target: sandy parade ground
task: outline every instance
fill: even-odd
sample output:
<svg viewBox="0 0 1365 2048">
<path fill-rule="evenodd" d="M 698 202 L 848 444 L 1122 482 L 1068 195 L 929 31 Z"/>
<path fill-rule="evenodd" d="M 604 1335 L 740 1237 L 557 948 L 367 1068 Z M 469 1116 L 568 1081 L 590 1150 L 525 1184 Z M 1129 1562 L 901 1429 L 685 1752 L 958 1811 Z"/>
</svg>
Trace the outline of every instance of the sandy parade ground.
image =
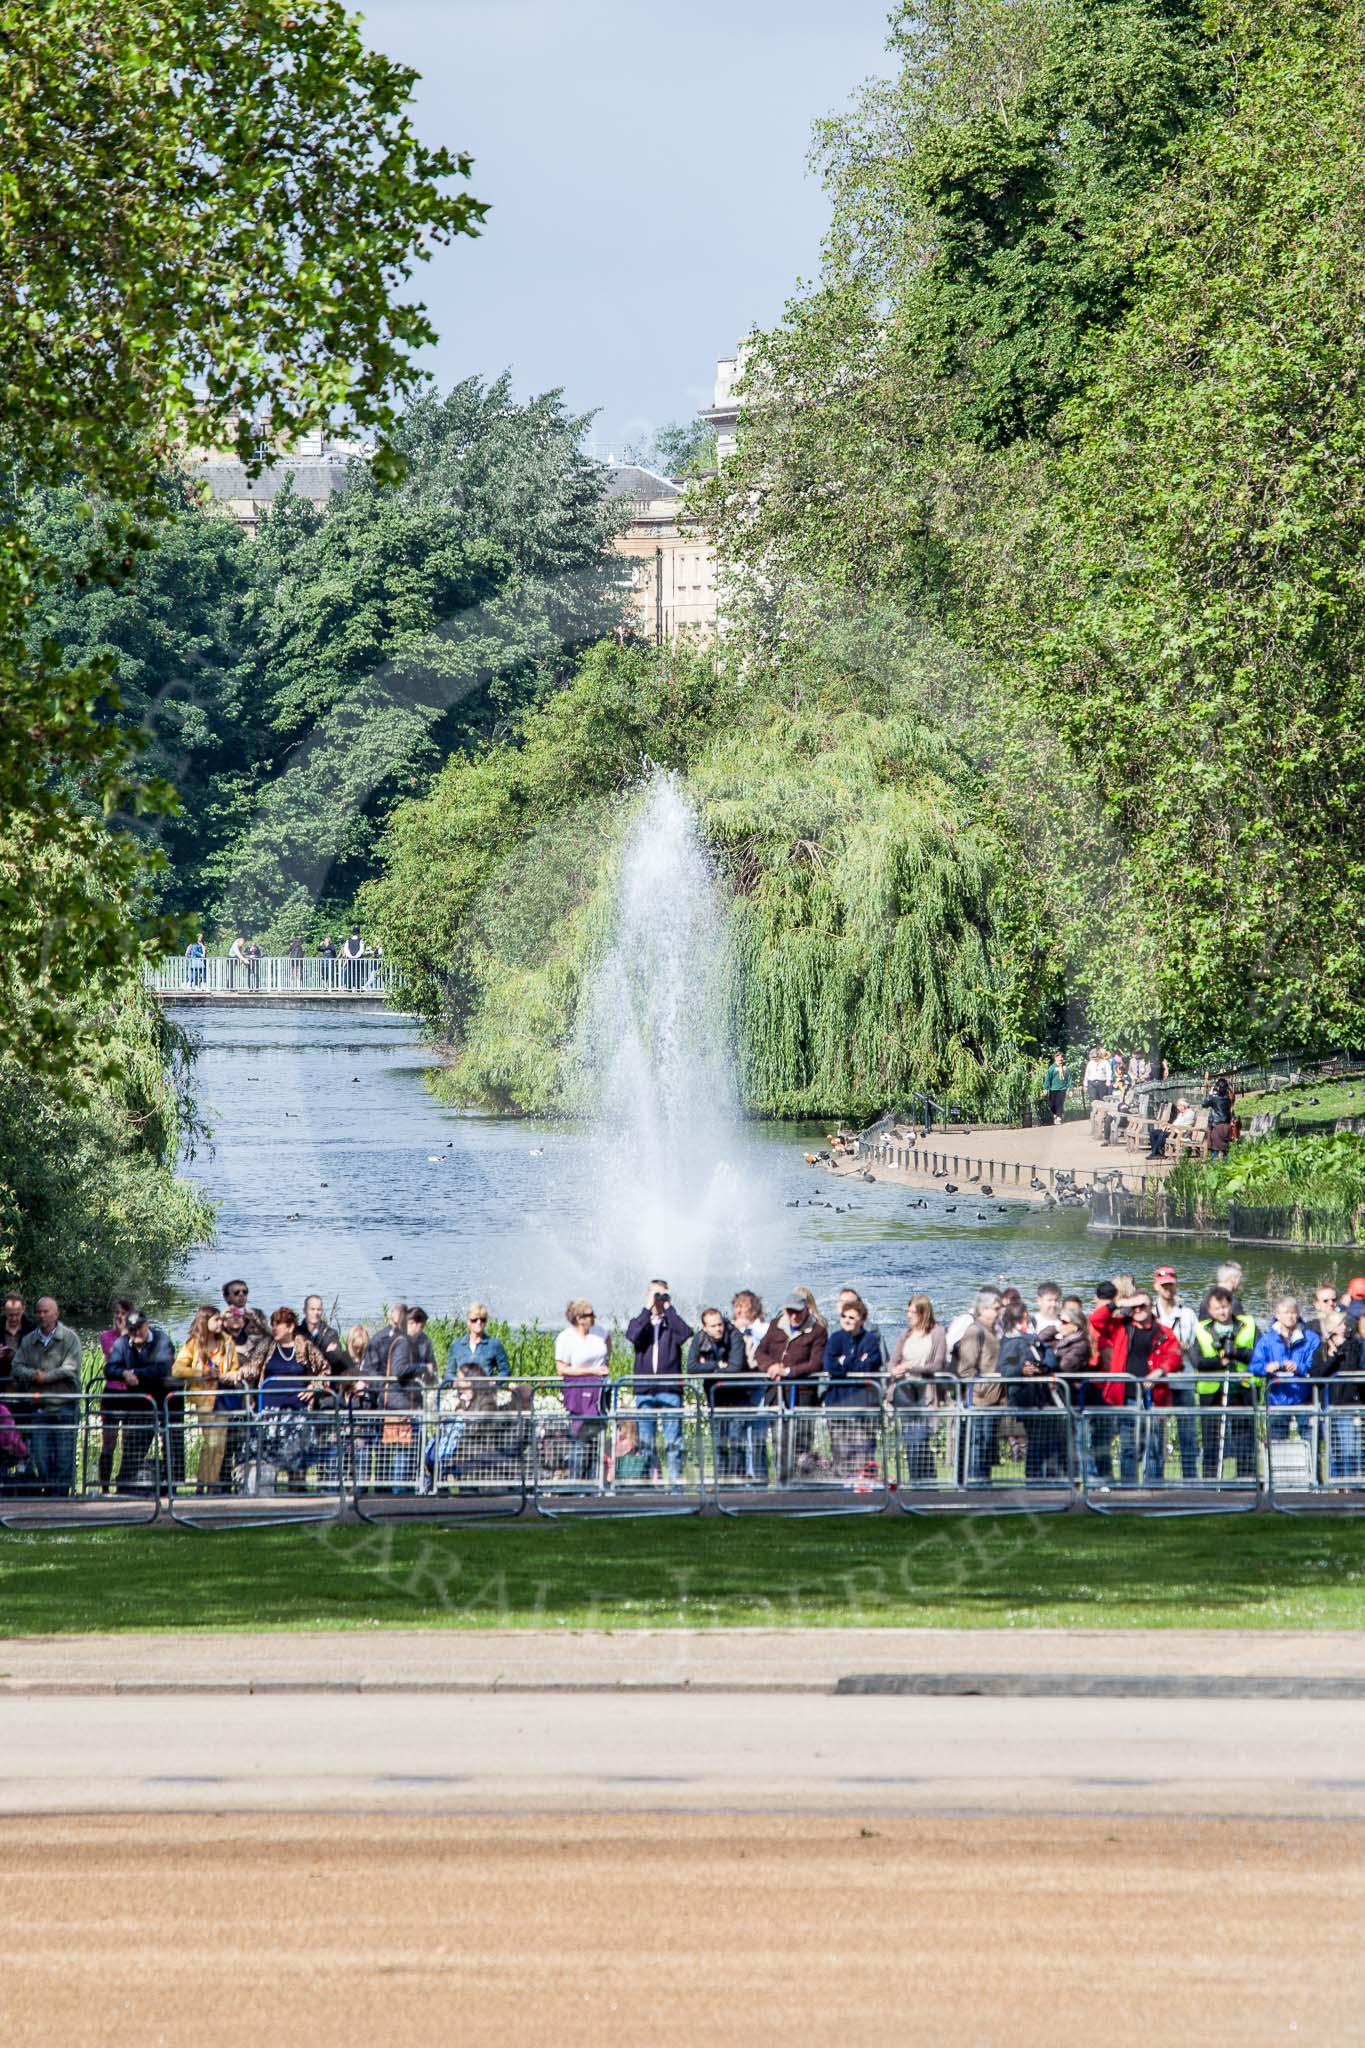
<svg viewBox="0 0 1365 2048">
<path fill-rule="evenodd" d="M 622 1637 L 299 1635 L 181 1638 L 138 1636 L 0 1644 L 0 1887 L 7 1935 L 0 1999 L 6 2042 L 521 2042 L 797 2042 L 1346 2041 L 1364 2038 L 1365 1646 L 1350 1636 L 1225 1636 L 842 1630 Z"/>
</svg>

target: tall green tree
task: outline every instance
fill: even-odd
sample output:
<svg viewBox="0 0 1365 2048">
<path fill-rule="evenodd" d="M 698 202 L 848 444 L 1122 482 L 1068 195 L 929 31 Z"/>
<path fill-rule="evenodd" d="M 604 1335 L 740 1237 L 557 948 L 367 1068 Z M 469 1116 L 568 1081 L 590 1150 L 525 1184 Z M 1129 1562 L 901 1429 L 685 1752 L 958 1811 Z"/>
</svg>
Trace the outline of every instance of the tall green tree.
<svg viewBox="0 0 1365 2048">
<path fill-rule="evenodd" d="M 997 627 L 1008 673 L 1046 704 L 1096 810 L 1125 849 L 1125 889 L 1103 920 L 1120 942 L 1104 975 L 1091 975 L 1096 919 L 1081 919 L 1080 974 L 1103 984 L 1101 1014 L 1129 1020 L 1153 1003 L 1178 1056 L 1353 1044 L 1365 1024 L 1354 967 L 1365 941 L 1359 883 L 1365 868 L 1365 571 L 1365 427 L 1356 364 L 1365 300 L 1358 252 L 1365 237 L 1365 176 L 1359 146 L 1365 112 L 1365 9 L 1318 0 L 1277 0 L 1275 7 L 1227 7 L 1222 18 L 1238 52 L 1236 104 L 1201 133 L 1174 176 L 1129 220 L 1126 244 L 1135 279 L 1132 312 L 1094 356 L 1085 385 L 1060 417 L 1064 439 L 1042 490 L 1009 541 L 1033 572 L 998 593 Z"/>
<path fill-rule="evenodd" d="M 22 506 L 27 531 L 55 574 L 41 589 L 29 617 L 29 645 L 36 657 L 46 640 L 70 667 L 108 668 L 110 687 L 99 713 L 141 734 L 138 773 L 176 789 L 176 804 L 134 820 L 133 832 L 165 857 L 149 881 L 159 908 L 172 913 L 200 908 L 196 874 L 214 847 L 218 792 L 254 756 L 241 674 L 248 609 L 257 568 L 249 542 L 234 521 L 209 514 L 180 477 L 165 478 L 163 515 L 156 524 L 156 546 L 139 555 L 134 573 L 110 577 L 99 574 L 100 538 L 90 498 L 73 484 L 35 493 Z"/>
<path fill-rule="evenodd" d="M 282 437 L 335 417 L 377 433 L 379 473 L 391 473 L 394 406 L 414 383 L 413 352 L 434 338 L 421 306 L 399 296 L 414 263 L 435 240 L 475 231 L 483 208 L 452 183 L 468 174 L 469 160 L 419 143 L 408 116 L 414 74 L 363 47 L 357 22 L 333 0 L 78 0 L 57 10 L 3 2 L 0 17 L 0 441 L 12 491 L 76 480 L 105 501 L 91 573 L 115 580 L 129 573 L 164 505 L 157 480 L 182 438 L 228 439 L 256 459 L 255 418 L 265 407 Z M 27 626 L 37 594 L 59 574 L 12 502 L 0 522 L 0 922 L 7 936 L 0 985 L 0 1054 L 59 1072 L 80 1031 L 70 1002 L 141 956 L 141 848 L 124 830 L 86 834 L 80 820 L 168 806 L 169 787 L 138 769 L 136 736 L 117 720 L 112 656 L 68 664 L 53 641 L 33 642 Z"/>
<path fill-rule="evenodd" d="M 324 422 L 374 433 L 378 474 L 396 474 L 390 434 L 397 407 L 415 384 L 414 353 L 434 338 L 424 312 L 402 289 L 431 242 L 476 231 L 484 208 L 462 189 L 469 159 L 420 144 L 408 118 L 414 73 L 364 48 L 358 23 L 333 0 L 75 0 L 58 8 L 0 0 L 0 890 L 0 1260 L 84 1300 L 141 1246 L 140 1285 L 205 1227 L 203 1209 L 174 1178 L 174 1120 L 148 1091 L 174 1089 L 158 1022 L 140 989 L 141 965 L 158 936 L 145 849 L 128 820 L 174 807 L 170 783 L 141 764 L 142 734 L 123 719 L 117 676 L 152 696 L 173 634 L 165 621 L 140 638 L 112 613 L 85 637 L 60 617 L 66 542 L 32 530 L 63 510 L 33 494 L 75 488 L 93 502 L 81 576 L 114 592 L 132 573 L 168 514 L 163 478 L 186 440 L 228 441 L 254 462 L 262 411 L 283 440 Z"/>
<path fill-rule="evenodd" d="M 1359 323 L 1361 9 L 1350 0 L 1218 0 L 948 0 L 897 15 L 898 73 L 820 137 L 835 213 L 820 286 L 749 347 L 738 457 L 708 489 L 708 508 L 735 584 L 731 609 L 752 646 L 779 650 L 809 593 L 851 617 L 880 606 L 941 625 L 967 658 L 931 713 L 985 769 L 979 800 L 1016 840 L 1025 870 L 1043 878 L 1080 1031 L 1161 1041 L 1178 1060 L 1354 1039 L 1364 1023 L 1346 964 L 1358 954 L 1360 659 L 1356 584 L 1359 409 L 1351 357 Z"/>
<path fill-rule="evenodd" d="M 779 633 L 789 583 L 805 581 L 950 617 L 978 585 L 974 546 L 983 507 L 1005 484 L 994 453 L 1037 444 L 1084 373 L 1091 336 L 1120 320 L 1131 295 L 1134 253 L 1117 230 L 1137 197 L 1158 185 L 1192 127 L 1222 100 L 1228 64 L 1223 37 L 1199 0 L 917 0 L 892 12 L 893 78 L 872 84 L 849 115 L 821 124 L 815 155 L 834 209 L 819 286 L 790 304 L 784 322 L 745 345 L 739 451 L 707 489 L 704 517 L 718 535 L 733 577 L 752 594 L 750 630 Z"/>
<path fill-rule="evenodd" d="M 518 404 L 506 378 L 465 380 L 444 396 L 424 391 L 394 431 L 405 478 L 396 488 L 355 462 L 347 491 L 319 516 L 286 500 L 264 523 L 244 694 L 260 736 L 255 797 L 236 787 L 227 797 L 240 829 L 222 838 L 205 879 L 220 920 L 282 936 L 314 927 L 317 903 L 345 905 L 374 870 L 376 837 L 394 803 L 427 783 L 444 757 L 482 743 L 568 676 L 580 651 L 622 622 L 625 598 L 624 564 L 610 544 L 622 521 L 582 443 L 589 421 L 571 416 L 555 391 Z"/>
</svg>

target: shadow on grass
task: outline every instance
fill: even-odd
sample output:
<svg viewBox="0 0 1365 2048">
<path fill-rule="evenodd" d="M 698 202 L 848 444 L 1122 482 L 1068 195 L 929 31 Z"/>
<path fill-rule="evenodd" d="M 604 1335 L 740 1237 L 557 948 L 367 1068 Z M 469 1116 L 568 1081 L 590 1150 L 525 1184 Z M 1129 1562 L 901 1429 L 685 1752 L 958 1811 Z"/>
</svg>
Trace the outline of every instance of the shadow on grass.
<svg viewBox="0 0 1365 2048">
<path fill-rule="evenodd" d="M 1071 1516 L 715 1521 L 587 1521 L 454 1529 L 325 1527 L 192 1535 L 154 1530 L 0 1537 L 0 1633 L 20 1635 L 109 1630 L 414 1627 L 923 1626 L 1356 1628 L 1365 1616 L 1365 1521 L 1292 1520 L 1263 1514 L 1141 1521 Z"/>
</svg>

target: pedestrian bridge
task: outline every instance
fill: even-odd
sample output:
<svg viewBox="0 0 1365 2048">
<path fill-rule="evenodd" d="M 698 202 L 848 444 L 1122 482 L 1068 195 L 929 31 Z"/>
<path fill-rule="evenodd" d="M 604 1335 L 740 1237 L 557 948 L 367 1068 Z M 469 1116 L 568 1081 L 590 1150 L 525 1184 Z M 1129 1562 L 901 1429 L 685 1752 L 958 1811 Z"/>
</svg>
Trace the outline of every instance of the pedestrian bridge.
<svg viewBox="0 0 1365 2048">
<path fill-rule="evenodd" d="M 376 955 L 366 953 L 356 960 L 264 955 L 253 961 L 233 960 L 224 955 L 212 955 L 201 961 L 173 955 L 148 972 L 149 987 L 164 1002 L 207 1004 L 307 1003 L 323 1006 L 358 1005 L 396 1006 L 401 986 L 398 972 Z"/>
</svg>

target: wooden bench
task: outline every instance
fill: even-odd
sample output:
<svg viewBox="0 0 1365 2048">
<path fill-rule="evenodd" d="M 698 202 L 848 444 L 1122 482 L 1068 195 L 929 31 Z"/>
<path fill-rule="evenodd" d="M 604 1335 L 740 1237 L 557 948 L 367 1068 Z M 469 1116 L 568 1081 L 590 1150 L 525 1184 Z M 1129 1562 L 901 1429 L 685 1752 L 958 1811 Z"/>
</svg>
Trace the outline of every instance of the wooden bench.
<svg viewBox="0 0 1365 2048">
<path fill-rule="evenodd" d="M 1203 1158 L 1208 1155 L 1208 1130 L 1211 1113 L 1201 1109 L 1196 1113 L 1193 1125 L 1182 1129 L 1173 1128 L 1167 1141 L 1165 1156 L 1176 1161 L 1184 1157 Z"/>
<path fill-rule="evenodd" d="M 1124 1143 L 1132 1153 L 1146 1153 L 1149 1148 L 1152 1129 L 1169 1127 L 1175 1116 L 1175 1106 L 1172 1102 L 1161 1106 L 1152 1116 L 1135 1119 L 1124 1134 Z"/>
</svg>

